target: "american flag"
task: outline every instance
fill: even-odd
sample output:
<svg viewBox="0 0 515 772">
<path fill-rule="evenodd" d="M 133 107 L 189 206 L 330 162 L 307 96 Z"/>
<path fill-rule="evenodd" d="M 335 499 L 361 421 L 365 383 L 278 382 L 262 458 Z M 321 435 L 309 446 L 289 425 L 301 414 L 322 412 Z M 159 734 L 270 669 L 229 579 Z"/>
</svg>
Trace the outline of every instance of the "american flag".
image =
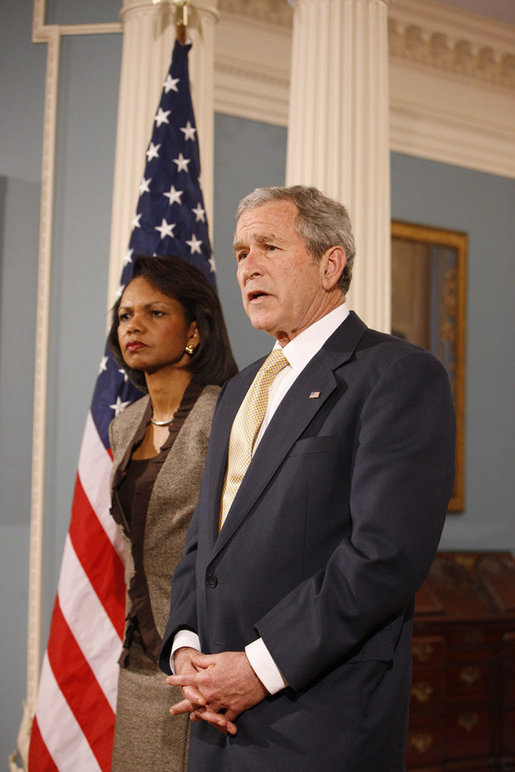
<svg viewBox="0 0 515 772">
<path fill-rule="evenodd" d="M 110 770 L 117 693 L 118 665 L 124 626 L 125 600 L 123 557 L 120 538 L 109 512 L 111 459 L 108 436 L 108 426 L 113 417 L 141 395 L 129 382 L 112 357 L 106 344 L 82 441 L 69 529 L 66 540 L 47 647 L 43 662 L 29 751 L 29 772 L 55 771 L 86 772 Z M 191 44 L 182 45 L 177 41 L 154 121 L 152 136 L 147 150 L 145 170 L 139 188 L 139 198 L 119 288 L 120 294 L 131 277 L 133 257 L 138 254 L 179 255 L 202 270 L 215 287 L 215 268 L 210 246 L 207 221 L 199 179 L 200 165 L 197 137 L 189 84 L 188 55 Z"/>
</svg>

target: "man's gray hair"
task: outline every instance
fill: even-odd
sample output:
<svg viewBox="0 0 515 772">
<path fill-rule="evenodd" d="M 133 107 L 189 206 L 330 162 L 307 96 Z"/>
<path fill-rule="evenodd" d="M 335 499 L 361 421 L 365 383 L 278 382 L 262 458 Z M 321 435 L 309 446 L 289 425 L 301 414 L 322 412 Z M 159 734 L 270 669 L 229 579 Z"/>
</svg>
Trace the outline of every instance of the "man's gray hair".
<svg viewBox="0 0 515 772">
<path fill-rule="evenodd" d="M 314 187 L 296 185 L 289 187 L 271 187 L 257 188 L 241 200 L 238 206 L 236 216 L 237 220 L 247 210 L 275 201 L 291 201 L 296 205 L 298 212 L 295 221 L 296 231 L 304 241 L 307 248 L 318 262 L 327 249 L 334 246 L 342 246 L 346 255 L 346 264 L 339 281 L 340 286 L 344 294 L 348 291 L 352 275 L 352 268 L 355 255 L 355 245 L 351 222 L 346 208 L 340 203 L 326 196 Z"/>
</svg>

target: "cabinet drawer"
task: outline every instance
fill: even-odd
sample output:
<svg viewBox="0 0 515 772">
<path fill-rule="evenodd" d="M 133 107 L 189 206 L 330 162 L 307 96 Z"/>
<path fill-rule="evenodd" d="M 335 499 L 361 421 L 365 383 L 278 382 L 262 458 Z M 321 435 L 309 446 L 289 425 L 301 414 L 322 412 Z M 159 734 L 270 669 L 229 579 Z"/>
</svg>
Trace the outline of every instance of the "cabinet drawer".
<svg viewBox="0 0 515 772">
<path fill-rule="evenodd" d="M 419 768 L 441 763 L 443 759 L 443 748 L 444 744 L 443 731 L 443 721 L 441 717 L 429 722 L 423 721 L 418 722 L 412 719 L 408 735 L 406 758 L 407 766 L 411 769 Z"/>
<path fill-rule="evenodd" d="M 487 710 L 464 707 L 463 710 L 453 711 L 447 714 L 445 724 L 446 728 L 445 753 L 447 759 L 462 759 L 486 756 L 492 752 L 493 720 L 491 713 Z"/>
<path fill-rule="evenodd" d="M 494 672 L 494 663 L 480 660 L 476 661 L 455 662 L 450 662 L 447 669 L 447 693 L 450 699 L 456 698 L 461 699 L 484 701 L 492 699 L 495 685 Z"/>
<path fill-rule="evenodd" d="M 415 669 L 419 665 L 443 665 L 445 657 L 445 642 L 443 637 L 439 636 L 421 636 L 417 635 L 413 637 L 412 645 L 413 665 Z"/>
<path fill-rule="evenodd" d="M 450 625 L 447 640 L 449 653 L 453 656 L 465 657 L 470 656 L 477 658 L 492 658 L 499 643 L 499 637 L 498 632 L 487 625 L 478 623 L 479 624 L 455 625 Z"/>
<path fill-rule="evenodd" d="M 411 690 L 410 709 L 412 712 L 422 710 L 440 708 L 444 703 L 445 694 L 446 690 L 445 685 L 445 673 L 443 669 L 414 667 Z"/>
</svg>

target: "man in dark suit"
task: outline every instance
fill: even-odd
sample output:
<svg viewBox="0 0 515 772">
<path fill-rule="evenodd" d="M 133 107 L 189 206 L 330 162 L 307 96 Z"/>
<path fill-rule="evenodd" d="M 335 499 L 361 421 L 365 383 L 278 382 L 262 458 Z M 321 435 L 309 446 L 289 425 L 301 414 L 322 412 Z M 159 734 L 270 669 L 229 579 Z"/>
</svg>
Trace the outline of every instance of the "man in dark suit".
<svg viewBox="0 0 515 772">
<path fill-rule="evenodd" d="M 432 354 L 399 339 L 369 329 L 345 304 L 354 258 L 354 242 L 346 209 L 311 187 L 257 189 L 239 204 L 234 246 L 243 304 L 253 326 L 273 335 L 286 363 L 269 386 L 267 409 L 253 445 L 252 458 L 244 474 L 235 473 L 235 453 L 244 407 L 261 362 L 248 367 L 223 387 L 215 412 L 199 502 L 187 537 L 186 550 L 172 581 L 171 613 L 161 655 L 161 668 L 174 674 L 167 681 L 181 687 L 185 699 L 170 709 L 173 715 L 189 712 L 193 721 L 189 760 L 191 772 L 254 771 L 395 772 L 403 771 L 411 674 L 411 637 L 414 595 L 426 576 L 438 544 L 454 477 L 454 414 L 447 372 Z"/>
</svg>

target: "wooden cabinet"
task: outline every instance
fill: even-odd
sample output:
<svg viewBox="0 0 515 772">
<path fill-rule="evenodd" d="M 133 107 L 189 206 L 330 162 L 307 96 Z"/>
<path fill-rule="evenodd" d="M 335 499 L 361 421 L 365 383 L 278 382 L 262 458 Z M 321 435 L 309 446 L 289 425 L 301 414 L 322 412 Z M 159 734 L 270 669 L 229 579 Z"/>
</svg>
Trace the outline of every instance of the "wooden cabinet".
<svg viewBox="0 0 515 772">
<path fill-rule="evenodd" d="M 508 552 L 471 553 L 439 552 L 427 579 L 416 598 L 413 644 L 413 672 L 410 721 L 407 751 L 407 768 L 419 772 L 436 772 L 441 770 L 475 772 L 480 770 L 515 771 L 515 559 Z"/>
</svg>

